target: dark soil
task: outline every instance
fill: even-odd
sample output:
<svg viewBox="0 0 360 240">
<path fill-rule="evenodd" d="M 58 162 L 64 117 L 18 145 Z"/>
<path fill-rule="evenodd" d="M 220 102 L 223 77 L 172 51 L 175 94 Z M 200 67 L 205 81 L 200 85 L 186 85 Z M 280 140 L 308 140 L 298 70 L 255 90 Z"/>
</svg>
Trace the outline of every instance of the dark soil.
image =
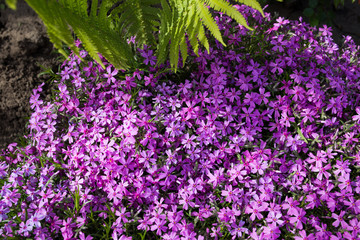
<svg viewBox="0 0 360 240">
<path fill-rule="evenodd" d="M 44 70 L 40 66 L 44 66 L 48 68 L 52 68 L 55 72 L 60 62 L 58 58 L 60 54 L 54 53 L 53 45 L 49 42 L 44 25 L 34 12 L 23 0 L 18 0 L 18 10 L 4 9 L 0 11 L 0 119 L 0 149 L 15 141 L 25 133 L 27 120 L 31 113 L 29 99 L 33 89 L 43 82 L 47 82 L 49 77 L 37 75 Z M 342 35 L 351 35 L 358 44 L 360 44 L 360 6 L 356 4 L 350 4 L 348 1 L 343 8 L 336 11 L 336 15 L 334 19 L 335 25 L 333 28 L 335 42 L 341 43 Z M 298 19 L 303 13 L 294 6 L 283 4 L 273 1 L 266 10 L 270 12 L 279 12 L 281 16 L 291 19 Z M 51 87 L 48 83 L 43 87 L 49 92 Z"/>
<path fill-rule="evenodd" d="M 16 11 L 9 9 L 0 10 L 0 109 L 0 149 L 13 142 L 19 137 L 23 135 L 26 129 L 27 118 L 31 113 L 29 99 L 33 89 L 40 84 L 50 78 L 45 76 L 37 76 L 40 72 L 45 71 L 40 66 L 56 69 L 59 62 L 57 59 L 59 54 L 54 53 L 52 44 L 47 37 L 46 30 L 42 22 L 37 16 L 35 12 L 23 1 L 18 1 L 18 7 Z"/>
</svg>

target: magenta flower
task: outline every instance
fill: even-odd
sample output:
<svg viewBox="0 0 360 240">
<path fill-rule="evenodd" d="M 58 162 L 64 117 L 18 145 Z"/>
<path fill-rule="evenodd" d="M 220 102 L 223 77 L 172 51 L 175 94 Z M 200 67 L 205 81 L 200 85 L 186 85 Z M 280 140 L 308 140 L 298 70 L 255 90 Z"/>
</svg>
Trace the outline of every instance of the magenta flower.
<svg viewBox="0 0 360 240">
<path fill-rule="evenodd" d="M 341 223 L 341 227 L 344 229 L 347 229 L 348 228 L 348 224 L 347 223 L 344 219 L 345 218 L 343 218 L 346 212 L 345 211 L 341 211 L 339 215 L 335 213 L 332 213 L 332 218 L 335 219 L 335 220 L 332 225 L 335 227 L 338 227 Z"/>
<path fill-rule="evenodd" d="M 137 229 L 142 230 L 148 231 L 150 229 L 150 225 L 152 225 L 153 221 L 150 220 L 148 216 L 144 216 L 144 219 L 139 219 L 138 222 L 140 223 L 137 227 Z"/>
<path fill-rule="evenodd" d="M 186 210 L 190 207 L 194 207 L 195 205 L 196 204 L 192 201 L 194 198 L 194 196 L 192 195 L 187 194 L 189 193 L 183 192 L 185 193 L 181 194 L 182 199 L 179 200 L 179 204 L 180 204 L 184 207 L 182 208 Z"/>
<path fill-rule="evenodd" d="M 41 226 L 41 225 L 40 221 L 44 219 L 47 215 L 46 215 L 47 213 L 45 209 L 44 208 L 40 208 L 42 209 L 37 210 L 33 216 L 31 216 L 27 222 L 27 225 L 32 228 L 34 225 L 36 228 L 40 228 Z"/>
<path fill-rule="evenodd" d="M 260 213 L 267 209 L 266 205 L 264 203 L 260 204 L 254 201 L 251 201 L 249 205 L 245 207 L 245 213 L 250 214 L 251 212 L 250 218 L 253 222 L 257 217 L 260 221 L 263 217 L 264 216 Z"/>
<path fill-rule="evenodd" d="M 347 191 L 351 192 L 352 190 L 351 185 L 350 174 L 346 174 L 344 175 L 339 177 L 338 180 L 339 182 L 338 187 L 341 189 L 345 189 Z"/>
<path fill-rule="evenodd" d="M 207 175 L 209 178 L 208 183 L 210 184 L 212 183 L 214 189 L 217 185 L 224 180 L 224 176 L 223 175 L 224 169 L 222 168 L 218 169 L 220 170 L 215 170 L 214 175 L 209 171 L 207 174 Z"/>
<path fill-rule="evenodd" d="M 290 219 L 289 219 L 291 224 L 294 224 L 296 228 L 301 230 L 302 228 L 303 230 L 303 224 L 305 224 L 307 219 L 305 216 L 306 214 L 305 210 L 301 209 L 300 209 L 297 214 L 296 213 L 294 217 L 290 217 Z"/>
<path fill-rule="evenodd" d="M 280 212 L 269 212 L 267 219 L 267 223 L 268 222 L 271 224 L 279 225 L 281 226 L 284 222 L 282 219 L 281 221 L 282 215 Z"/>
<path fill-rule="evenodd" d="M 295 236 L 294 239 L 297 240 L 315 240 L 315 238 L 313 234 L 311 232 L 308 236 L 305 230 L 301 230 L 303 231 L 299 231 L 299 235 L 301 236 Z"/>
<path fill-rule="evenodd" d="M 287 213 L 289 215 L 298 215 L 298 208 L 295 206 L 299 205 L 299 202 L 295 200 L 294 201 L 292 197 L 286 197 L 286 200 L 285 198 L 286 203 L 282 205 L 285 210 L 287 209 L 288 210 Z"/>
<path fill-rule="evenodd" d="M 234 189 L 233 190 L 232 185 L 227 185 L 229 186 L 225 186 L 225 190 L 222 190 L 222 196 L 226 197 L 225 201 L 230 202 L 237 202 L 240 196 L 240 189 L 236 188 Z"/>
<path fill-rule="evenodd" d="M 118 73 L 118 70 L 116 69 L 113 70 L 115 71 L 112 71 L 111 66 L 110 64 L 106 69 L 107 74 L 106 72 L 104 75 L 104 77 L 108 79 L 108 83 L 115 83 L 116 81 L 115 77 Z"/>
<path fill-rule="evenodd" d="M 242 226 L 246 225 L 245 224 L 245 222 L 240 220 L 239 223 L 240 224 L 232 223 L 231 228 L 233 229 L 230 232 L 233 237 L 232 238 L 232 239 L 236 239 L 237 237 L 240 238 L 242 237 L 243 233 L 248 233 L 248 229 Z"/>
<path fill-rule="evenodd" d="M 356 121 L 359 125 L 360 121 L 360 107 L 357 107 L 356 110 L 357 115 L 352 116 L 352 120 Z"/>
<path fill-rule="evenodd" d="M 84 233 L 80 231 L 79 234 L 79 236 L 80 240 L 91 240 L 94 238 L 90 235 L 86 236 L 85 235 Z"/>
</svg>

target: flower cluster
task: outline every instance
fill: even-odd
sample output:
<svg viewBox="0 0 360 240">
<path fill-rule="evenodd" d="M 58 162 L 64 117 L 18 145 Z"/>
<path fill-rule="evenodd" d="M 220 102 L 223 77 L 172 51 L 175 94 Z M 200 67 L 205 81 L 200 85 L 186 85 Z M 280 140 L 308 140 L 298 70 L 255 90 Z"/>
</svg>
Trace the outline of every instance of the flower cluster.
<svg viewBox="0 0 360 240">
<path fill-rule="evenodd" d="M 253 33 L 219 13 L 216 19 L 225 35 L 226 47 L 215 41 L 210 53 L 202 51 L 188 59 L 190 67 L 176 73 L 164 71 L 166 66 L 155 66 L 156 58 L 150 48 L 139 49 L 139 68 L 133 71 L 116 70 L 104 58 L 105 70 L 94 61 L 83 61 L 73 54 L 62 66 L 58 81 L 58 91 L 51 102 L 41 101 L 41 86 L 35 89 L 30 101 L 34 111 L 29 122 L 30 135 L 25 136 L 29 144 L 23 146 L 11 145 L 1 154 L 0 175 L 0 235 L 10 237 L 19 236 L 41 239 L 136 239 L 151 239 L 158 235 L 163 239 L 320 239 L 358 239 L 360 235 L 360 149 L 358 144 L 360 133 L 360 70 L 359 49 L 348 36 L 341 48 L 332 41 L 330 28 L 325 27 L 316 29 L 301 21 L 290 21 L 280 18 L 272 22 L 268 13 L 264 20 L 258 12 L 241 5 L 238 9 L 247 14 L 247 20 L 256 22 L 258 26 Z M 82 49 L 81 57 L 86 58 L 87 52 Z"/>
</svg>

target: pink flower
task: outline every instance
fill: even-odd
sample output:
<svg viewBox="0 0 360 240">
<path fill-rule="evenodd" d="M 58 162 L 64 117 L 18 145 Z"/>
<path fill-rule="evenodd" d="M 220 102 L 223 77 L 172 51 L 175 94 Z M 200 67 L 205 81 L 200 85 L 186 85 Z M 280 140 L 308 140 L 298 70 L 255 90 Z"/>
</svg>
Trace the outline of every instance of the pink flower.
<svg viewBox="0 0 360 240">
<path fill-rule="evenodd" d="M 253 222 L 257 217 L 259 220 L 263 218 L 263 214 L 262 216 L 261 212 L 266 210 L 268 208 L 264 206 L 266 205 L 260 204 L 260 205 L 256 202 L 255 201 L 251 201 L 249 205 L 247 205 L 245 209 L 245 213 L 250 214 L 251 212 L 250 218 Z"/>
<path fill-rule="evenodd" d="M 357 123 L 360 123 L 360 107 L 357 107 L 356 110 L 357 115 L 352 116 L 352 120 L 357 121 Z"/>
<path fill-rule="evenodd" d="M 47 213 L 45 209 L 44 208 L 40 208 L 42 209 L 37 210 L 33 216 L 28 220 L 27 225 L 29 225 L 31 227 L 35 226 L 36 228 L 40 228 L 41 226 L 41 225 L 40 221 L 44 219 L 45 218 Z"/>
<path fill-rule="evenodd" d="M 346 212 L 345 211 L 341 211 L 339 215 L 334 213 L 332 213 L 332 218 L 335 219 L 335 220 L 332 225 L 335 227 L 338 227 L 341 223 L 341 227 L 344 229 L 347 229 L 348 225 L 344 219 L 345 218 L 343 218 Z"/>
<path fill-rule="evenodd" d="M 295 217 L 290 217 L 290 223 L 295 225 L 297 229 L 303 229 L 303 224 L 305 224 L 307 219 L 305 216 L 306 214 L 305 210 L 301 209 L 297 212 L 299 213 L 294 216 Z"/>
</svg>

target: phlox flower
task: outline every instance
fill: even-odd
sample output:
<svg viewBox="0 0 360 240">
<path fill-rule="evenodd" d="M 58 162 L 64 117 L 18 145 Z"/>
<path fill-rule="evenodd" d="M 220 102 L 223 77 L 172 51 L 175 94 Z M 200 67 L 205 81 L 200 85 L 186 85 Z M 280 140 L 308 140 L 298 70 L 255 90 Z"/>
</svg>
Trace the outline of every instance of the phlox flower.
<svg viewBox="0 0 360 240">
<path fill-rule="evenodd" d="M 113 83 L 114 83 L 118 80 L 115 79 L 115 77 L 118 73 L 118 70 L 116 69 L 113 70 L 113 72 L 111 68 L 113 67 L 110 65 L 106 68 L 106 72 L 108 72 L 104 74 L 104 77 L 108 79 L 108 84 Z"/>
<path fill-rule="evenodd" d="M 231 167 L 228 172 L 229 177 L 230 175 L 229 181 L 231 182 L 236 180 L 240 181 L 247 175 L 247 171 L 244 169 L 244 165 L 242 164 L 236 164 L 236 165 Z"/>
<path fill-rule="evenodd" d="M 149 86 L 154 87 L 155 87 L 155 85 L 157 81 L 157 80 L 153 75 L 153 74 L 148 75 L 150 76 L 145 76 L 144 78 L 145 82 L 145 86 L 151 85 Z"/>
<path fill-rule="evenodd" d="M 299 202 L 295 200 L 291 197 L 286 197 L 285 202 L 286 203 L 282 204 L 283 209 L 288 210 L 287 213 L 289 215 L 298 215 L 298 208 L 295 206 L 299 205 Z"/>
<path fill-rule="evenodd" d="M 271 72 L 274 73 L 277 71 L 279 76 L 280 75 L 283 73 L 283 68 L 282 70 L 283 63 L 280 59 L 276 59 L 275 62 L 271 62 L 269 65 L 271 68 L 272 66 Z"/>
<path fill-rule="evenodd" d="M 196 178 L 195 182 L 191 177 L 188 182 L 189 182 L 188 190 L 194 194 L 195 194 L 199 193 L 197 192 L 203 190 L 203 180 L 200 178 Z"/>
<path fill-rule="evenodd" d="M 41 228 L 41 223 L 39 222 L 45 218 L 47 213 L 45 209 L 43 207 L 35 212 L 33 216 L 31 216 L 27 222 L 27 225 L 32 228 L 34 225 L 37 228 Z"/>
<path fill-rule="evenodd" d="M 355 200 L 353 196 L 351 196 L 346 200 L 344 200 L 344 205 L 348 206 L 348 209 L 354 210 L 355 214 L 360 214 L 360 200 Z"/>
<path fill-rule="evenodd" d="M 76 225 L 76 223 L 72 223 L 72 219 L 70 218 L 68 218 L 62 222 L 63 227 L 60 229 L 63 236 L 63 237 L 68 236 L 70 238 L 73 234 L 73 229 Z"/>
<path fill-rule="evenodd" d="M 349 167 L 349 162 L 348 160 L 344 161 L 340 160 L 337 160 L 337 162 L 335 166 L 336 169 L 337 167 L 337 169 L 333 171 L 337 176 L 342 175 L 340 176 L 345 176 L 345 175 L 350 173 L 351 171 Z"/>
<path fill-rule="evenodd" d="M 210 185 L 212 182 L 213 188 L 217 188 L 215 187 L 224 180 L 223 171 L 224 173 L 224 168 L 221 168 L 217 170 L 216 169 L 213 175 L 210 171 L 208 171 L 207 175 L 209 178 L 209 180 L 207 181 Z"/>
<path fill-rule="evenodd" d="M 268 221 L 266 222 L 272 223 L 276 225 L 280 225 L 280 226 L 282 225 L 284 221 L 282 219 L 281 221 L 282 215 L 280 212 L 269 212 L 268 216 L 266 220 Z"/>
<path fill-rule="evenodd" d="M 297 240 L 315 240 L 315 238 L 313 234 L 311 233 L 308 235 L 305 230 L 301 230 L 303 231 L 299 231 L 299 235 L 301 236 L 294 236 L 294 239 Z"/>
<path fill-rule="evenodd" d="M 167 233 L 161 237 L 165 240 L 180 240 L 180 237 L 175 233 L 177 232 L 173 232 L 169 233 L 171 234 Z"/>
<path fill-rule="evenodd" d="M 357 122 L 359 125 L 360 121 L 360 107 L 357 107 L 356 110 L 357 115 L 352 116 L 352 120 Z"/>
<path fill-rule="evenodd" d="M 341 223 L 341 227 L 344 229 L 347 229 L 348 228 L 348 224 L 347 223 L 344 219 L 344 216 L 346 212 L 345 211 L 341 211 L 339 215 L 335 213 L 332 213 L 332 218 L 336 220 L 331 224 L 335 227 L 338 227 Z"/>
<path fill-rule="evenodd" d="M 194 196 L 192 195 L 190 195 L 186 192 L 185 192 L 181 194 L 182 199 L 179 200 L 179 205 L 180 203 L 183 207 L 183 209 L 188 210 L 189 207 L 195 207 L 195 203 L 192 201 L 194 198 Z"/>
<path fill-rule="evenodd" d="M 271 96 L 272 95 L 268 92 L 265 92 L 265 89 L 262 87 L 260 87 L 259 90 L 260 94 L 258 96 L 259 100 L 260 99 L 258 104 L 259 104 L 260 106 L 261 102 L 265 102 L 263 103 L 266 104 L 270 101 L 266 98 Z"/>
<path fill-rule="evenodd" d="M 302 228 L 303 230 L 303 224 L 305 224 L 307 219 L 307 217 L 305 217 L 306 213 L 305 210 L 304 210 L 301 208 L 294 217 L 290 217 L 290 223 L 295 225 L 296 228 L 301 230 Z"/>
<path fill-rule="evenodd" d="M 326 171 L 329 170 L 332 168 L 330 164 L 325 165 L 327 166 L 315 167 L 317 166 L 312 167 L 312 171 L 314 172 L 318 172 L 317 178 L 320 180 L 324 179 L 323 178 L 323 175 L 327 180 L 331 174 L 328 172 Z"/>
<path fill-rule="evenodd" d="M 250 162 L 249 166 L 251 167 L 251 173 L 257 174 L 255 173 L 257 173 L 261 175 L 264 175 L 264 170 L 266 170 L 268 166 L 268 164 L 264 161 L 262 161 L 258 159 L 257 160 Z"/>
<path fill-rule="evenodd" d="M 248 233 L 248 229 L 242 226 L 246 225 L 245 224 L 245 222 L 241 220 L 240 219 L 239 224 L 233 223 L 232 223 L 230 232 L 232 236 L 232 239 L 236 239 L 237 237 L 241 238 L 243 234 L 244 233 Z"/>
<path fill-rule="evenodd" d="M 84 233 L 80 231 L 79 234 L 79 236 L 80 240 L 91 240 L 94 238 L 90 235 L 86 236 L 85 235 Z"/>
<path fill-rule="evenodd" d="M 258 204 L 257 202 L 253 201 L 251 201 L 249 205 L 247 205 L 245 209 L 245 213 L 250 214 L 250 218 L 253 222 L 257 217 L 260 221 L 263 217 L 264 216 L 260 213 L 267 209 L 266 205 L 262 204 Z"/>
<path fill-rule="evenodd" d="M 28 220 L 26 223 L 22 222 L 19 225 L 19 231 L 18 229 L 17 233 L 23 236 L 28 237 L 33 228 L 30 224 L 29 226 L 30 222 Z"/>
<path fill-rule="evenodd" d="M 341 189 L 345 189 L 347 191 L 352 192 L 351 182 L 350 178 L 350 174 L 345 174 L 344 176 L 340 176 L 338 179 L 339 182 L 338 187 Z"/>
<path fill-rule="evenodd" d="M 250 233 L 250 237 L 252 237 L 252 239 L 257 240 L 264 240 L 265 238 L 264 239 L 264 234 L 263 232 L 259 233 L 258 232 L 256 228 L 253 228 L 252 232 Z"/>
<path fill-rule="evenodd" d="M 356 218 L 351 219 L 349 222 L 349 226 L 348 224 L 347 229 L 348 231 L 352 231 L 356 233 L 360 233 L 360 221 Z"/>
<path fill-rule="evenodd" d="M 222 196 L 226 197 L 225 201 L 229 202 L 231 203 L 232 201 L 235 202 L 239 199 L 240 189 L 238 188 L 233 189 L 232 186 L 233 185 L 226 185 L 225 188 L 225 190 L 222 190 Z"/>
<path fill-rule="evenodd" d="M 151 220 L 150 220 L 148 216 L 144 216 L 144 219 L 139 219 L 138 222 L 140 223 L 137 227 L 137 229 L 147 231 L 150 229 L 150 225 L 154 222 Z"/>
<path fill-rule="evenodd" d="M 141 56 L 145 58 L 143 62 L 144 64 L 149 65 L 149 62 L 151 66 L 154 66 L 156 62 L 155 61 L 157 60 L 156 56 L 153 55 L 153 50 L 145 50 L 141 52 Z"/>
<path fill-rule="evenodd" d="M 278 226 L 275 225 L 277 224 L 272 223 L 274 224 L 267 225 L 269 226 L 264 227 L 263 233 L 265 238 L 268 239 L 278 239 L 279 235 L 280 237 L 281 232 Z"/>
</svg>

